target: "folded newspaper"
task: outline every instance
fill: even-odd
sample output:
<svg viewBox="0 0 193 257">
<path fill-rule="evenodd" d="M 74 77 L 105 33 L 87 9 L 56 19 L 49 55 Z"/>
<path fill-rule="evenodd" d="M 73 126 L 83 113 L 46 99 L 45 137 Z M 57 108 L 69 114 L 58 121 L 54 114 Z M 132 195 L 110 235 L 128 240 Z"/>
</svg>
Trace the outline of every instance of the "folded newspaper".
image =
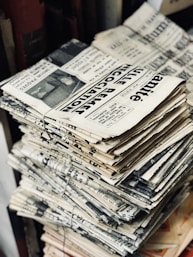
<svg viewBox="0 0 193 257">
<path fill-rule="evenodd" d="M 14 145 L 9 156 L 9 164 L 23 175 L 20 184 L 10 201 L 10 208 L 17 211 L 18 215 L 32 218 L 42 223 L 50 235 L 43 236 L 43 240 L 58 246 L 57 250 L 50 245 L 44 250 L 47 256 L 57 254 L 62 256 L 64 250 L 68 255 L 79 256 L 127 256 L 137 254 L 136 252 L 157 229 L 160 225 L 182 201 L 188 197 L 191 186 L 192 174 L 192 122 L 186 98 L 186 87 L 184 78 L 168 76 L 156 71 L 130 63 L 107 54 L 98 49 L 94 45 L 89 46 L 77 40 L 71 40 L 33 66 L 0 83 L 2 94 L 0 101 L 0 107 L 8 111 L 20 124 L 20 129 L 23 134 L 21 140 Z"/>
<path fill-rule="evenodd" d="M 187 80 L 187 87 L 189 91 L 188 98 L 188 102 L 193 106 L 193 99 L 192 95 L 193 89 L 192 85 L 193 67 L 193 43 L 192 36 L 185 31 L 171 20 L 167 17 L 153 9 L 151 5 L 145 2 L 140 7 L 140 8 L 124 21 L 122 25 L 116 27 L 99 33 L 95 35 L 95 40 L 91 43 L 93 45 L 102 51 L 120 60 L 144 67 L 165 74 L 179 77 Z"/>
</svg>

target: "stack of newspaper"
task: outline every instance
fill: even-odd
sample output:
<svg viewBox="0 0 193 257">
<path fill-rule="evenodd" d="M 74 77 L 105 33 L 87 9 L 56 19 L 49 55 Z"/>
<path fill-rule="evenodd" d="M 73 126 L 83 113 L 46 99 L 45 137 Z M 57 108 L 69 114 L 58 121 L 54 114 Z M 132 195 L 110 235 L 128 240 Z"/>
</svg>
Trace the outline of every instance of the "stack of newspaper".
<svg viewBox="0 0 193 257">
<path fill-rule="evenodd" d="M 0 99 L 0 106 L 11 114 L 20 124 L 20 128 L 23 133 L 21 140 L 15 144 L 9 157 L 9 162 L 12 167 L 22 173 L 22 179 L 10 202 L 10 207 L 17 211 L 18 215 L 33 218 L 44 224 L 46 233 L 43 240 L 58 247 L 53 249 L 49 244 L 45 250 L 46 256 L 53 256 L 55 251 L 67 253 L 74 256 L 127 256 L 134 253 L 152 234 L 168 216 L 189 194 L 191 186 L 192 172 L 192 120 L 189 113 L 189 107 L 186 100 L 186 89 L 184 79 L 167 76 L 149 69 L 125 63 L 77 40 L 72 40 L 33 66 L 21 72 L 1 83 L 2 95 Z"/>
<path fill-rule="evenodd" d="M 192 199 L 193 195 L 193 191 L 186 199 L 168 218 L 145 244 L 140 248 L 138 252 L 132 255 L 136 257 L 179 257 L 192 256 L 190 255 L 182 255 L 183 250 L 187 247 L 190 252 L 192 240 L 192 235 L 193 227 L 192 229 L 193 219 L 192 215 L 193 207 Z M 60 227 L 53 227 L 44 226 L 44 232 L 42 238 L 46 245 L 44 250 L 45 254 L 44 256 L 59 256 L 63 257 L 64 251 L 68 257 L 67 252 L 71 256 L 90 256 L 89 252 L 92 252 L 94 248 L 97 256 L 118 256 L 116 255 L 110 255 L 106 253 L 96 246 L 94 247 L 92 242 L 90 243 L 84 238 L 83 238 L 78 235 L 76 236 L 76 240 L 74 240 L 75 236 L 74 232 L 64 228 Z M 88 247 L 83 247 L 86 243 Z"/>
</svg>

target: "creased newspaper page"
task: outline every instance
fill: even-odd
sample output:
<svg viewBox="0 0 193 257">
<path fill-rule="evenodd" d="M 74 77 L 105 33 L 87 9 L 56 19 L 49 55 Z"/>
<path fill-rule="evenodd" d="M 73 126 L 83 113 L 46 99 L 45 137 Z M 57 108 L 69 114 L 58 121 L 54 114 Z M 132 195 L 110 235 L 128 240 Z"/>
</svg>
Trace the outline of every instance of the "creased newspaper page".
<svg viewBox="0 0 193 257">
<path fill-rule="evenodd" d="M 87 86 L 78 94 L 63 105 L 59 106 L 56 110 L 50 111 L 47 115 L 51 117 L 55 117 L 62 120 L 66 114 L 73 114 L 71 118 L 69 115 L 69 123 L 80 128 L 94 133 L 101 136 L 101 138 L 108 138 L 118 136 L 130 129 L 134 126 L 157 107 L 172 91 L 180 85 L 183 80 L 175 77 L 171 78 L 146 69 L 125 64 L 114 70 L 108 75 L 96 83 Z"/>
<path fill-rule="evenodd" d="M 154 70 L 156 70 L 164 74 L 177 76 L 188 80 L 193 74 L 192 64 L 193 56 L 193 46 L 191 38 L 183 29 L 162 14 L 156 12 L 146 1 L 135 13 L 125 20 L 122 26 L 115 27 L 114 29 L 109 30 L 96 34 L 95 39 L 92 43 L 94 46 L 111 55 L 119 59 L 123 60 L 132 64 L 136 64 Z"/>
<path fill-rule="evenodd" d="M 155 56 L 159 56 L 160 55 L 160 51 L 149 44 L 144 44 L 143 42 L 138 35 L 139 34 L 134 33 L 130 28 L 122 25 L 121 25 L 111 29 L 103 32 L 99 32 L 99 33 L 95 35 L 95 39 L 92 43 L 92 45 L 106 53 L 107 53 L 121 60 L 128 62 L 131 64 L 140 65 L 142 62 L 144 67 L 149 63 L 151 59 L 155 59 Z"/>
<path fill-rule="evenodd" d="M 103 74 L 105 74 L 114 67 L 117 67 L 121 62 L 120 60 L 116 59 L 111 56 L 106 54 L 103 52 L 98 50 L 92 46 L 89 46 L 82 42 L 76 39 L 72 39 L 51 53 L 45 59 L 54 64 L 58 67 L 63 71 L 76 77 L 81 81 L 85 83 L 95 81 L 100 78 Z M 68 81 L 69 87 L 73 82 Z M 62 80 L 67 83 L 65 79 Z"/>
<path fill-rule="evenodd" d="M 167 47 L 166 49 L 155 44 L 148 43 L 138 32 L 133 31 L 129 28 L 125 26 L 120 26 L 108 31 L 98 34 L 92 44 L 97 48 L 104 52 L 109 54 L 118 59 L 122 60 L 123 62 L 141 66 L 152 70 L 157 71 L 163 74 L 173 76 L 177 76 L 184 79 L 189 80 L 193 74 L 191 66 L 191 52 L 192 44 L 183 51 L 179 51 L 178 55 L 174 58 L 171 54 L 172 53 Z"/>
<path fill-rule="evenodd" d="M 181 65 L 180 60 L 177 58 L 186 54 L 186 56 L 192 52 L 191 41 L 189 35 L 180 27 L 162 14 L 156 12 L 151 6 L 146 3 L 144 3 L 136 12 L 127 19 L 125 21 L 123 24 L 128 27 L 141 37 L 141 41 L 143 41 L 153 46 L 158 49 L 175 62 Z M 189 47 L 189 50 L 185 49 Z M 188 61 L 191 61 L 190 57 Z"/>
<path fill-rule="evenodd" d="M 154 44 L 159 45 L 160 49 L 163 45 L 163 50 L 166 46 L 173 47 L 178 43 L 177 47 L 180 47 L 182 43 L 187 44 L 188 42 L 187 41 L 186 34 L 182 28 L 181 28 L 169 19 L 163 15 L 159 13 L 154 9 L 146 2 L 142 4 L 142 5 L 136 12 L 125 20 L 123 24 L 143 37 L 142 39 L 147 42 L 151 44 Z M 169 39 L 169 41 L 164 41 L 164 37 Z M 176 51 L 178 50 L 180 49 L 176 49 Z M 181 40 L 184 39 L 184 41 Z M 161 43 L 163 44 L 162 46 Z"/>
<path fill-rule="evenodd" d="M 159 72 L 164 75 L 176 76 L 186 80 L 187 94 L 187 101 L 192 110 L 193 103 L 192 99 L 193 91 L 192 83 L 193 71 L 193 45 L 191 35 L 189 34 L 171 20 L 166 17 L 162 14 L 157 12 L 151 5 L 146 2 L 140 6 L 140 8 L 124 21 L 123 25 L 118 26 L 112 29 L 100 32 L 94 36 L 95 38 L 92 43 L 95 47 L 112 56 L 127 63 L 137 65 Z"/>
<path fill-rule="evenodd" d="M 144 3 L 135 13 L 125 20 L 124 25 L 127 26 L 137 34 L 140 36 L 142 42 L 145 42 L 160 50 L 160 52 L 164 54 L 168 58 L 173 60 L 173 62 L 182 67 L 184 66 L 192 73 L 193 48 L 192 40 L 188 33 L 186 32 L 180 27 L 172 21 L 163 15 L 155 11 L 151 6 L 146 3 Z"/>
<path fill-rule="evenodd" d="M 193 74 L 192 70 L 185 65 L 185 62 L 179 60 L 186 57 L 189 54 L 184 54 L 184 56 L 180 50 L 181 57 L 177 62 L 177 56 L 175 59 L 167 53 L 168 48 L 166 49 L 161 48 L 155 44 L 153 45 L 147 42 L 147 40 L 143 39 L 141 35 L 132 30 L 128 27 L 124 26 L 120 26 L 108 31 L 96 35 L 95 39 L 92 43 L 94 46 L 102 51 L 111 55 L 116 58 L 121 60 L 127 63 L 128 62 L 131 64 L 138 65 L 156 71 L 158 71 L 163 74 L 168 75 L 176 76 L 180 77 L 184 79 L 189 79 Z"/>
</svg>

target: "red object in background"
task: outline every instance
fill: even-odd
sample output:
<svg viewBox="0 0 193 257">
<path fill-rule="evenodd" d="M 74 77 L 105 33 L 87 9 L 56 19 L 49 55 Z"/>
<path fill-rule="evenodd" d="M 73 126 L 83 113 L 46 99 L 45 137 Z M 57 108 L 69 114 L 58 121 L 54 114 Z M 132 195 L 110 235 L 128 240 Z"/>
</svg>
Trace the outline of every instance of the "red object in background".
<svg viewBox="0 0 193 257">
<path fill-rule="evenodd" d="M 12 24 L 13 28 L 13 35 L 15 43 L 15 48 L 16 60 L 18 71 L 28 67 L 36 62 L 41 59 L 45 55 L 46 51 L 46 45 L 45 22 L 45 10 L 44 3 L 37 0 L 0 0 L 0 8 L 3 9 L 7 17 L 11 19 Z"/>
<path fill-rule="evenodd" d="M 193 257 L 193 241 L 190 242 L 190 243 L 184 250 L 179 257 Z"/>
</svg>

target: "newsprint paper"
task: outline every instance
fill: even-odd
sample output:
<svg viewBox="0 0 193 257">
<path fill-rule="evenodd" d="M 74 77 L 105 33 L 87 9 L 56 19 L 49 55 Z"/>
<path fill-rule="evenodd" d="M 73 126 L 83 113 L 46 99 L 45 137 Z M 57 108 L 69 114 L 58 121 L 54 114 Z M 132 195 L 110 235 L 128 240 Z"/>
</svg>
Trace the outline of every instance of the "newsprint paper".
<svg viewBox="0 0 193 257">
<path fill-rule="evenodd" d="M 169 144 L 173 144 L 191 131 L 192 127 L 190 120 L 185 118 L 189 115 L 185 113 L 186 106 L 185 93 L 183 93 L 182 79 L 175 77 L 167 77 L 147 69 L 133 66 L 128 64 L 124 64 L 114 69 L 106 76 L 94 83 L 87 83 L 72 96 L 67 99 L 56 104 L 52 108 L 51 99 L 57 99 L 57 94 L 62 95 L 60 88 L 63 90 L 62 85 L 55 88 L 47 82 L 47 78 L 56 73 L 56 66 L 44 60 L 29 69 L 19 74 L 3 86 L 2 89 L 5 93 L 10 95 L 10 102 L 6 100 L 1 102 L 9 108 L 18 105 L 16 110 L 17 114 L 33 123 L 38 123 L 45 129 L 47 123 L 50 131 L 55 126 L 59 126 L 63 132 L 63 137 L 68 132 L 72 134 L 72 141 L 79 136 L 80 147 L 75 147 L 74 143 L 70 144 L 78 156 L 80 151 L 85 161 L 94 165 L 101 174 L 106 173 L 106 175 L 119 174 L 110 182 L 114 184 L 123 176 L 122 171 L 134 165 L 132 156 L 129 156 L 130 152 L 135 150 L 136 146 L 141 147 L 142 156 L 145 158 L 145 150 L 148 146 L 150 152 L 156 152 L 152 147 L 150 135 L 160 134 L 160 143 L 156 146 L 158 151 L 164 150 Z M 135 131 L 138 124 L 143 128 L 142 135 L 143 140 L 140 141 L 136 139 Z M 89 154 L 90 150 L 88 151 L 89 143 L 94 143 L 100 149 L 99 153 Z M 161 140 L 164 129 L 168 131 L 168 140 Z M 133 134 L 134 142 L 128 141 L 130 138 L 126 137 L 125 133 Z M 24 111 L 21 111 L 20 102 L 25 105 Z M 174 121 L 170 126 L 166 126 L 168 121 Z M 179 123 L 179 127 L 175 124 L 174 119 Z M 16 104 L 14 99 L 17 94 Z M 169 114 L 164 117 L 164 112 Z M 159 123 L 161 118 L 163 123 Z M 173 109 L 175 105 L 175 113 Z M 27 113 L 30 113 L 29 118 Z M 103 163 L 106 163 L 105 168 Z M 100 172 L 100 167 L 103 172 Z M 45 70 L 47 70 L 47 77 Z M 160 104 L 160 111 L 158 107 Z"/>
<path fill-rule="evenodd" d="M 131 64 L 139 65 L 155 71 L 159 71 L 160 73 L 180 77 L 187 80 L 187 88 L 191 93 L 193 90 L 192 84 L 193 66 L 193 47 L 192 36 L 185 31 L 171 20 L 154 9 L 146 2 L 144 2 L 139 9 L 124 21 L 122 25 L 116 27 L 99 33 L 95 35 L 95 39 L 92 43 L 94 46 L 106 53 L 118 59 Z M 192 94 L 188 94 L 188 101 L 193 105 Z"/>
<path fill-rule="evenodd" d="M 14 193 L 10 201 L 10 208 L 17 211 L 18 215 L 35 219 L 44 225 L 45 232 L 42 236 L 42 240 L 46 242 L 45 256 L 62 256 L 64 251 L 67 256 L 138 256 L 137 250 L 147 241 L 163 222 L 190 194 L 192 175 L 192 155 L 193 149 L 192 120 L 190 114 L 184 78 L 169 76 L 155 70 L 114 57 L 98 49 L 93 45 L 89 46 L 77 40 L 73 39 L 31 67 L 6 80 L 1 82 L 1 89 L 0 106 L 11 114 L 20 123 L 19 127 L 22 133 L 21 139 L 15 143 L 8 157 L 9 164 L 22 175 L 19 186 Z"/>
</svg>

